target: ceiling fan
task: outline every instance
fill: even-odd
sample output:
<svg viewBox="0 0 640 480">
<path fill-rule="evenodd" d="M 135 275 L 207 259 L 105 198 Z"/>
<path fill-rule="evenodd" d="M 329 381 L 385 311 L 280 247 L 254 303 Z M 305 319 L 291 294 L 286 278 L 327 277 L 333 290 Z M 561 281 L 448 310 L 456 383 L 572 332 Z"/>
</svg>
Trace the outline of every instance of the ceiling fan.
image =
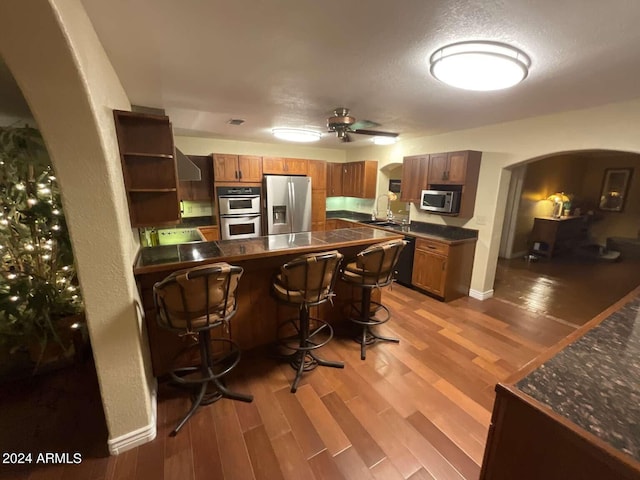
<svg viewBox="0 0 640 480">
<path fill-rule="evenodd" d="M 327 126 L 329 132 L 335 132 L 338 138 L 345 142 L 350 142 L 351 138 L 349 134 L 353 133 L 357 134 L 395 138 L 400 134 L 389 132 L 370 130 L 369 128 L 379 127 L 380 124 L 367 120 L 361 121 L 356 121 L 356 118 L 349 115 L 349 109 L 344 107 L 336 107 L 333 112 L 333 116 L 327 118 Z"/>
</svg>

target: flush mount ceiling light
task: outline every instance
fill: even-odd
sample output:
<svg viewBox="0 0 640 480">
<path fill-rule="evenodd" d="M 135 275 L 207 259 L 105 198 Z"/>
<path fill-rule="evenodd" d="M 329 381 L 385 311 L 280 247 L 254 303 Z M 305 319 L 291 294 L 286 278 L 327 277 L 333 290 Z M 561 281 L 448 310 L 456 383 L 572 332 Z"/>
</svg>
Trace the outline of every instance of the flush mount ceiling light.
<svg viewBox="0 0 640 480">
<path fill-rule="evenodd" d="M 305 129 L 287 128 L 273 128 L 272 133 L 275 137 L 283 140 L 297 142 L 312 142 L 317 141 L 321 138 L 322 134 L 319 132 L 312 130 Z"/>
<path fill-rule="evenodd" d="M 521 51 L 508 45 L 494 42 L 474 41 L 452 44 L 439 49 L 430 58 L 430 70 L 433 76 L 443 82 L 455 87 L 468 90 L 483 91 L 497 90 L 511 87 L 519 83 L 527 76 L 530 63 L 529 57 Z"/>
<path fill-rule="evenodd" d="M 377 136 L 373 138 L 373 143 L 377 145 L 388 145 L 395 144 L 397 140 L 397 138 L 395 137 L 383 136 Z"/>
</svg>

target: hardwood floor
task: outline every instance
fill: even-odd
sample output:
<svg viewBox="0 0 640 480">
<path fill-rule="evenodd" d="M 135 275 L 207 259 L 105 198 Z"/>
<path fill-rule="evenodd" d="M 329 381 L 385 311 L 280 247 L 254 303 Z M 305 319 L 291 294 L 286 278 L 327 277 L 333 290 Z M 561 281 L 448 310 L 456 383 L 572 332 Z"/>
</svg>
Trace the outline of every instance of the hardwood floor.
<svg viewBox="0 0 640 480">
<path fill-rule="evenodd" d="M 62 421 L 52 427 L 58 432 L 56 441 L 45 446 L 53 452 L 82 451 L 83 464 L 15 469 L 0 464 L 0 478 L 33 479 L 223 479 L 478 479 L 494 397 L 494 386 L 575 329 L 555 318 L 518 308 L 515 304 L 494 298 L 481 302 L 467 297 L 445 304 L 398 285 L 383 296 L 394 315 L 381 331 L 400 338 L 400 345 L 383 343 L 368 348 L 366 362 L 359 359 L 359 346 L 346 336 L 338 336 L 319 352 L 324 358 L 345 361 L 344 370 L 321 367 L 305 375 L 295 396 L 289 392 L 293 369 L 256 352 L 245 355 L 229 381 L 230 388 L 255 395 L 253 404 L 223 400 L 200 410 L 174 439 L 167 435 L 190 405 L 183 392 L 162 384 L 159 389 L 157 438 L 152 442 L 117 456 L 104 458 L 90 444 L 106 444 L 105 431 L 82 428 L 86 443 L 79 445 L 66 442 L 58 433 L 73 430 L 78 422 L 68 415 L 58 415 Z M 46 448 L 35 442 L 15 443 L 15 437 L 32 421 L 24 415 L 19 420 L 2 414 L 1 451 Z"/>
<path fill-rule="evenodd" d="M 516 304 L 532 312 L 550 315 L 576 326 L 582 325 L 621 298 L 640 284 L 640 260 L 623 259 L 614 263 L 590 261 L 576 255 L 556 256 L 550 261 L 541 260 L 530 264 L 521 258 L 507 260 L 499 259 L 494 288 L 494 297 Z"/>
</svg>

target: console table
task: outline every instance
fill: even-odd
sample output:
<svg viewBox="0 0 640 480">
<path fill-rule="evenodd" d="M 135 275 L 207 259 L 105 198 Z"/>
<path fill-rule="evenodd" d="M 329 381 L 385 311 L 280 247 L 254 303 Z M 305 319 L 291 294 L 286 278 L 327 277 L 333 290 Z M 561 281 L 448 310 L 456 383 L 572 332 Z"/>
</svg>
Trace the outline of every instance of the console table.
<svg viewBox="0 0 640 480">
<path fill-rule="evenodd" d="M 550 258 L 556 254 L 573 249 L 574 247 L 587 238 L 588 226 L 585 216 L 575 216 L 558 218 L 548 217 L 536 217 L 531 235 L 530 248 L 530 253 L 547 258 Z"/>
</svg>

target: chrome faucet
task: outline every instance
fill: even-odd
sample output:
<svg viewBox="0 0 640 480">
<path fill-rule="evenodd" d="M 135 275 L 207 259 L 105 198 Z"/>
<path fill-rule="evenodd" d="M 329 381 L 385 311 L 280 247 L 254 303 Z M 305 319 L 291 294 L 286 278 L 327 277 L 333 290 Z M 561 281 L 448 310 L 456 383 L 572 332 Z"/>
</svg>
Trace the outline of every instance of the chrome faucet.
<svg viewBox="0 0 640 480">
<path fill-rule="evenodd" d="M 387 205 L 386 210 L 387 220 L 391 220 L 393 217 L 393 215 L 390 208 L 390 199 L 387 193 L 382 195 L 379 195 L 376 200 L 374 208 L 372 215 L 372 219 L 377 219 L 378 211 L 379 213 L 378 204 L 380 198 L 386 198 L 387 200 Z"/>
</svg>

